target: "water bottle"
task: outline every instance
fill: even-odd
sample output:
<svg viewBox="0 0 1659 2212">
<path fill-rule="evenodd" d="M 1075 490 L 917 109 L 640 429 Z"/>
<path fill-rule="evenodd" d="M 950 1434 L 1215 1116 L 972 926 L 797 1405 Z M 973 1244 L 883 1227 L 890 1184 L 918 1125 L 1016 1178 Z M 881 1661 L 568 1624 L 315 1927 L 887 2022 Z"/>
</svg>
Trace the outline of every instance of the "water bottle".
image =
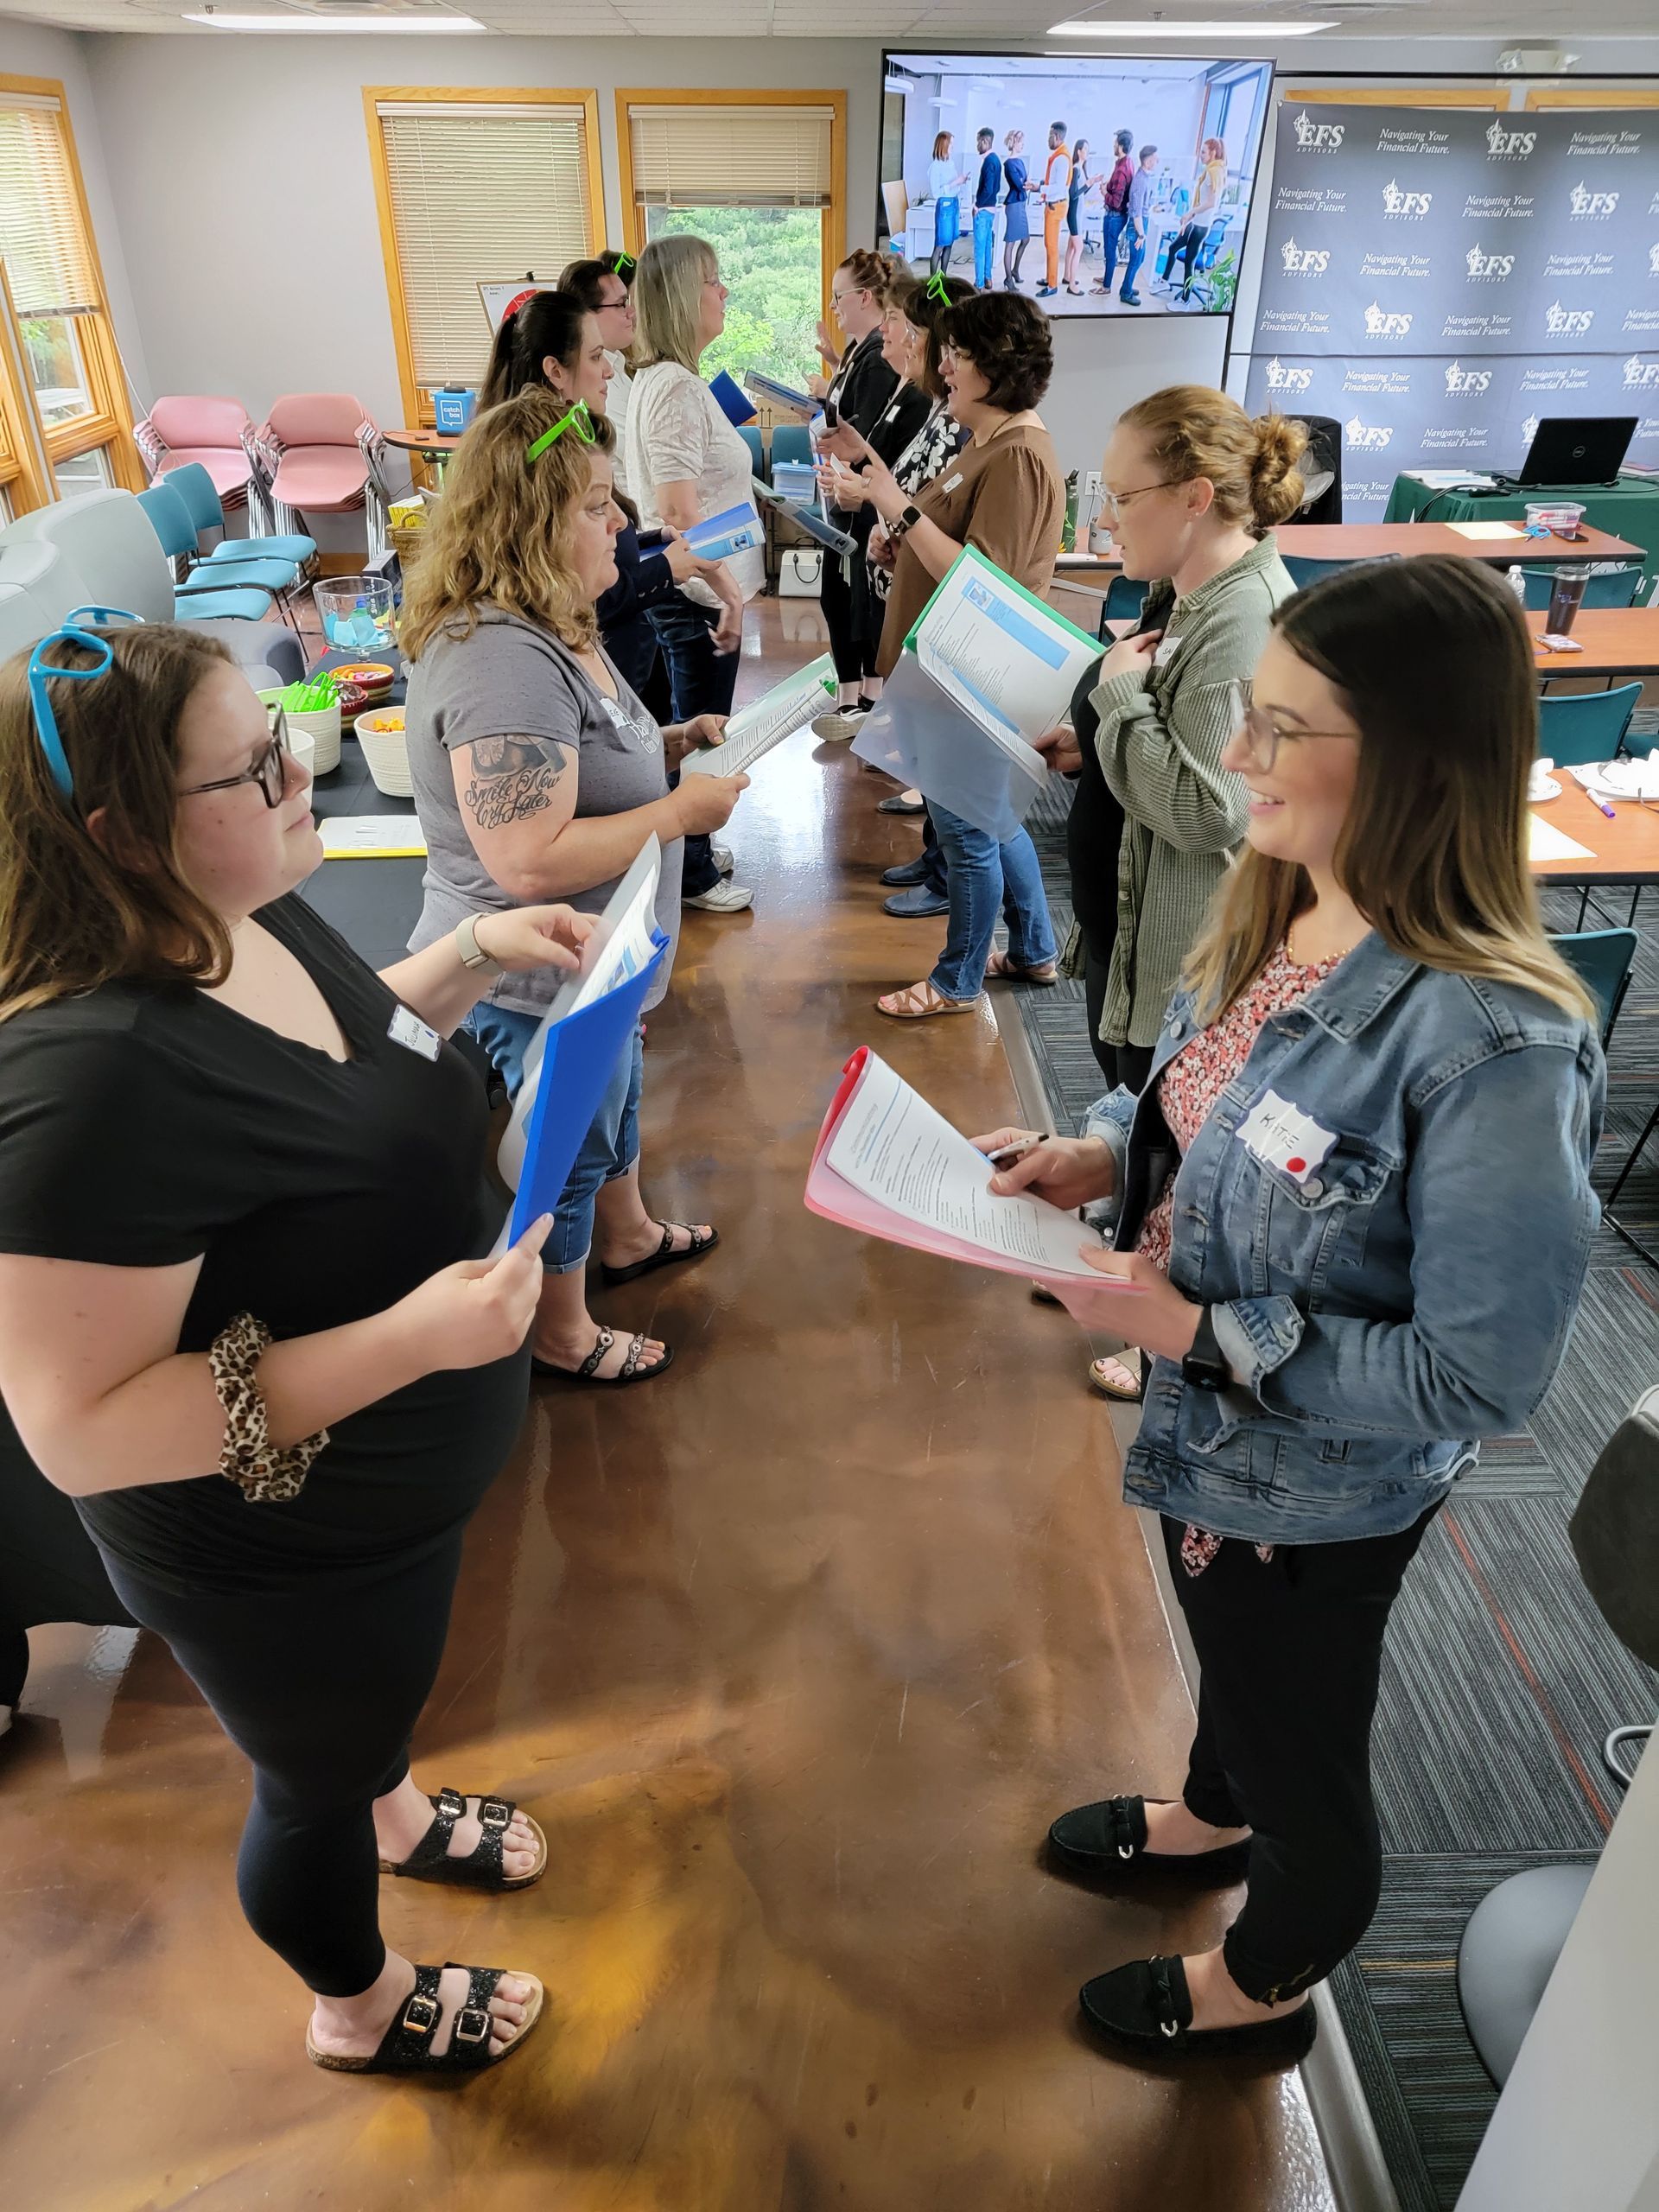
<svg viewBox="0 0 1659 2212">
<path fill-rule="evenodd" d="M 1511 564 L 1507 570 L 1507 582 L 1517 601 L 1524 607 L 1526 603 L 1525 581 L 1523 569 L 1518 564 Z"/>
</svg>

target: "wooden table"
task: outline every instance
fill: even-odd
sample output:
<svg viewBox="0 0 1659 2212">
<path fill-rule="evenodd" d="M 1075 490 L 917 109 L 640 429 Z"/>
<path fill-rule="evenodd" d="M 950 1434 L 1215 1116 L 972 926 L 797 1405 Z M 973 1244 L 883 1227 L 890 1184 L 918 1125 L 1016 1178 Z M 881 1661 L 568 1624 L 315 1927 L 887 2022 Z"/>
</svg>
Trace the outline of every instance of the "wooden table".
<svg viewBox="0 0 1659 2212">
<path fill-rule="evenodd" d="M 1641 886 L 1659 882 L 1659 806 L 1624 800 L 1616 804 L 1614 817 L 1610 820 L 1567 772 L 1558 777 L 1564 788 L 1557 798 L 1532 806 L 1540 818 L 1590 850 L 1592 859 L 1573 857 L 1534 862 L 1532 873 L 1540 879 L 1599 885 Z"/>
<path fill-rule="evenodd" d="M 400 428 L 383 429 L 380 434 L 385 442 L 395 449 L 414 454 L 433 467 L 438 488 L 442 490 L 447 462 L 460 443 L 459 436 L 438 433 L 434 430 Z"/>
<path fill-rule="evenodd" d="M 1569 563 L 1621 559 L 1646 560 L 1645 549 L 1609 533 L 1586 527 L 1577 539 L 1520 537 L 1498 540 L 1468 538 L 1446 523 L 1286 524 L 1274 532 L 1280 554 L 1311 558 L 1357 562 L 1391 556 L 1449 555 L 1508 566 L 1512 563 Z M 1083 579 L 1093 568 L 1110 575 L 1122 567 L 1116 557 L 1062 556 L 1058 573 Z"/>
<path fill-rule="evenodd" d="M 1645 676 L 1659 673 L 1659 607 L 1622 609 L 1581 609 L 1573 623 L 1570 638 L 1586 649 L 1579 653 L 1550 652 L 1536 648 L 1535 658 L 1540 674 L 1551 678 L 1608 678 L 1617 676 Z M 1544 610 L 1529 611 L 1525 618 L 1535 639 L 1542 635 L 1546 617 Z"/>
</svg>

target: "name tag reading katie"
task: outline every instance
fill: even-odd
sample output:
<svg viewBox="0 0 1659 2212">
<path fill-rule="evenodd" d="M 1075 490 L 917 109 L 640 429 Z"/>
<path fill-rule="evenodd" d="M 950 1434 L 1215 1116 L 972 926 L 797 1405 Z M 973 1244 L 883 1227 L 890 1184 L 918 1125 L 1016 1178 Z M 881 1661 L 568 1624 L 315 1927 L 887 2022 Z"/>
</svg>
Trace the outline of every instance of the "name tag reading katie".
<svg viewBox="0 0 1659 2212">
<path fill-rule="evenodd" d="M 422 1020 L 406 1007 L 400 1004 L 396 1007 L 388 1027 L 388 1035 L 391 1041 L 434 1062 L 437 1059 L 443 1042 L 439 1033 Z"/>
<path fill-rule="evenodd" d="M 1335 1133 L 1323 1128 L 1297 1107 L 1269 1090 L 1251 1110 L 1238 1129 L 1238 1138 L 1256 1158 L 1285 1173 L 1300 1185 L 1324 1161 L 1336 1141 Z"/>
</svg>

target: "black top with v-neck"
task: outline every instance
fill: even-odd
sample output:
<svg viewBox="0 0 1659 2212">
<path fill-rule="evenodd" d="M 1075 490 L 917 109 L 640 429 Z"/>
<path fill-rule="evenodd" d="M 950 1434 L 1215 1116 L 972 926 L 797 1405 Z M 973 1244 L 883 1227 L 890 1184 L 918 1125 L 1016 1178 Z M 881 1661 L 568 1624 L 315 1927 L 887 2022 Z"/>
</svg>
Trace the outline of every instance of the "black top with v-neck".
<svg viewBox="0 0 1659 2212">
<path fill-rule="evenodd" d="M 347 1060 L 279 1034 L 193 986 L 124 981 L 0 1022 L 0 1251 L 132 1267 L 163 1267 L 202 1258 L 177 1349 L 201 1352 L 235 1314 L 249 1311 L 281 1339 L 329 1329 L 385 1310 L 442 1267 L 489 1250 L 502 1212 L 483 1175 L 488 1109 L 474 1073 L 448 1045 L 432 1060 L 390 1037 L 395 996 L 316 913 L 295 894 L 263 909 L 256 918 L 300 960 L 328 1002 L 350 1050 Z M 107 1491 L 78 1501 L 83 1519 L 113 1560 L 175 1592 L 286 1589 L 316 1576 L 367 1575 L 432 1549 L 465 1521 L 512 1446 L 525 1406 L 528 1350 L 484 1368 L 440 1371 L 338 1422 L 296 1500 L 253 1504 L 220 1475 Z"/>
</svg>

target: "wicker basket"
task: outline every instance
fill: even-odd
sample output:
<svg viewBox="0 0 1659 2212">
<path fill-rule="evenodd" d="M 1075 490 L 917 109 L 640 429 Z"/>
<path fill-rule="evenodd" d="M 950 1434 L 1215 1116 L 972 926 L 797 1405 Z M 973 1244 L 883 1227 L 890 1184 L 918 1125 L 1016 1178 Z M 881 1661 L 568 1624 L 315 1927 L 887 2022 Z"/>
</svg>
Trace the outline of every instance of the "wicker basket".
<svg viewBox="0 0 1659 2212">
<path fill-rule="evenodd" d="M 417 527 L 391 526 L 389 532 L 391 544 L 397 555 L 406 579 L 422 557 L 430 534 L 429 524 Z"/>
</svg>

